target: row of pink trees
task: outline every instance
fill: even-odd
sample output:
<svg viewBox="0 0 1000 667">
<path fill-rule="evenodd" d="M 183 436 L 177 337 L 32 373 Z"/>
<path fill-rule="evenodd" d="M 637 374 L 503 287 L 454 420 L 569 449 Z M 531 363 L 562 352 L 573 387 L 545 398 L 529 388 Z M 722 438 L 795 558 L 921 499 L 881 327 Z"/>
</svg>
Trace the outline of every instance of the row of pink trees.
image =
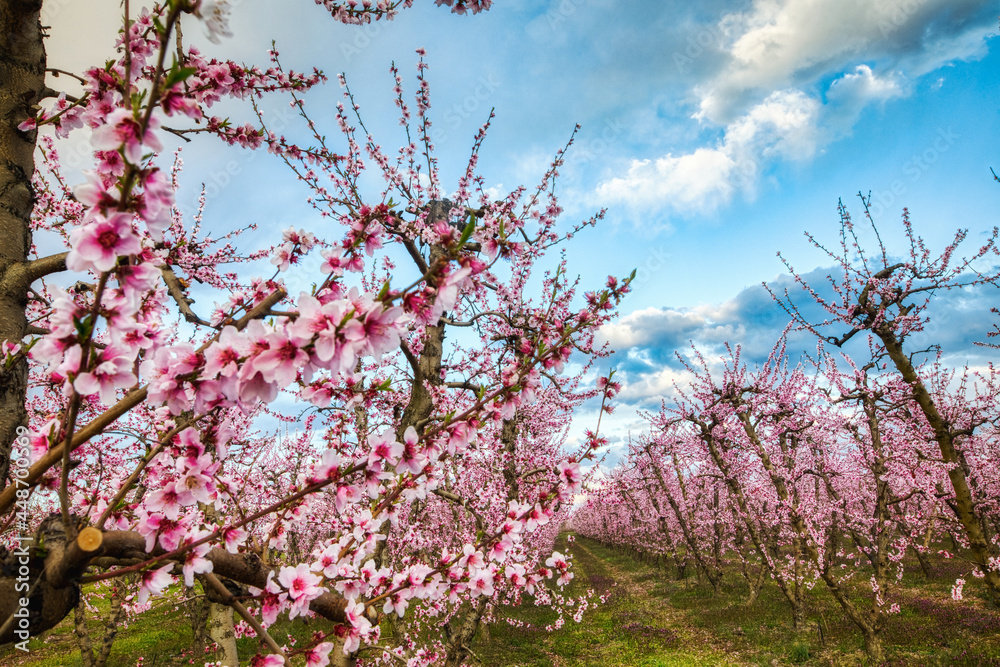
<svg viewBox="0 0 1000 667">
<path fill-rule="evenodd" d="M 554 187 L 562 152 L 537 188 L 491 199 L 475 168 L 487 125 L 476 135 L 468 167 L 450 194 L 441 182 L 431 142 L 429 89 L 421 57 L 415 105 L 405 102 L 400 73 L 392 69 L 406 142 L 396 153 L 386 153 L 365 128 L 349 90 L 333 115 L 339 131 L 335 142 L 311 119 L 304 95 L 325 77 L 284 70 L 276 55 L 264 70 L 207 58 L 180 37 L 180 23 L 200 19 L 213 40 L 228 35 L 226 2 L 170 0 L 137 12 L 127 4 L 115 57 L 80 74 L 82 96 L 62 95 L 46 87 L 44 45 L 37 1 L 6 3 L 0 12 L 6 73 L 1 143 L 8 152 L 0 212 L 0 386 L 0 499 L 4 568 L 0 583 L 0 640 L 20 648 L 75 610 L 88 665 L 107 659 L 106 650 L 91 653 L 80 586 L 138 577 L 134 597 L 115 584 L 116 608 L 140 614 L 175 582 L 204 589 L 222 626 L 239 614 L 242 629 L 259 637 L 263 651 L 253 664 L 348 664 L 362 654 L 374 662 L 461 665 L 477 627 L 497 600 L 516 601 L 526 593 L 564 610 L 576 604 L 549 587 L 570 580 L 569 563 L 553 549 L 555 530 L 582 481 L 579 463 L 593 456 L 595 434 L 574 457 L 563 452 L 569 413 L 583 399 L 614 395 L 614 382 L 587 391 L 580 383 L 594 354 L 594 332 L 613 315 L 629 284 L 610 278 L 603 289 L 580 295 L 563 262 L 544 271 L 546 252 L 598 220 L 559 232 Z M 168 133 L 270 152 L 289 167 L 323 226 L 288 230 L 263 254 L 239 251 L 239 233 L 213 234 L 205 201 L 190 221 L 174 203 L 181 178 L 180 161 L 163 155 Z M 270 131 L 256 101 L 269 94 L 288 96 L 313 138 L 307 146 Z M 267 631 L 280 615 L 329 619 L 310 643 L 288 648 Z M 337 20 L 350 24 L 390 18 L 410 1 L 324 4 Z M 93 162 L 82 183 L 60 167 L 58 138 L 80 135 L 89 139 Z M 210 114 L 223 98 L 250 101 L 257 117 L 242 125 Z M 274 267 L 271 277 L 247 278 L 237 264 L 268 257 Z M 379 621 L 387 615 L 413 619 L 381 642 Z M 437 1 L 460 13 L 489 9 L 489 1 Z M 440 634 L 426 646 L 413 639 L 429 626 Z M 221 661 L 237 661 L 231 641 Z M 211 313 L 197 306 L 214 299 Z"/>
<path fill-rule="evenodd" d="M 894 591 L 902 574 L 904 555 L 914 553 L 926 575 L 929 556 L 943 537 L 950 538 L 951 551 L 940 554 L 965 560 L 993 603 L 1000 601 L 1000 508 L 997 504 L 998 380 L 993 369 L 950 371 L 934 358 L 922 364 L 909 340 L 925 328 L 932 293 L 997 284 L 996 233 L 968 259 L 955 259 L 964 231 L 935 259 L 903 216 L 910 256 L 895 262 L 881 245 L 873 258 L 862 251 L 847 213 L 843 209 L 840 251 L 827 253 L 843 270 L 824 288 L 812 287 L 792 271 L 802 288 L 829 314 L 825 322 L 810 322 L 788 292 L 775 296 L 798 325 L 823 339 L 814 357 L 792 367 L 782 341 L 762 366 L 751 369 L 736 348 L 717 361 L 695 352 L 688 366 L 692 384 L 678 389 L 679 399 L 649 417 L 651 433 L 632 443 L 625 463 L 572 520 L 579 531 L 611 543 L 626 544 L 668 556 L 679 570 L 690 563 L 719 591 L 722 552 L 739 561 L 754 600 L 764 573 L 777 584 L 789 605 L 795 627 L 803 626 L 807 590 L 821 580 L 863 636 L 868 655 L 877 662 L 885 658 L 880 634 L 900 604 Z M 841 346 L 859 334 L 867 335 L 867 346 L 852 355 L 828 352 L 827 345 Z M 861 604 L 847 585 L 851 579 L 866 581 L 867 600 Z M 958 580 L 953 595 L 961 598 L 964 579 Z"/>
</svg>

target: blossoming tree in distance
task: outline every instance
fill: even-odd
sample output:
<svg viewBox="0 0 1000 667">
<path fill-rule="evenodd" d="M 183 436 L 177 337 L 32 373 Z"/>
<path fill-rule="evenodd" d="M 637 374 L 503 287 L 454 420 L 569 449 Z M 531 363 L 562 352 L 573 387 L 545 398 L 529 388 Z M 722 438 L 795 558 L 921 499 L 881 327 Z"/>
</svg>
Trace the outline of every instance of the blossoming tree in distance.
<svg viewBox="0 0 1000 667">
<path fill-rule="evenodd" d="M 915 350 L 912 341 L 927 329 L 932 294 L 961 289 L 993 289 L 998 284 L 996 230 L 969 256 L 958 260 L 963 231 L 936 257 L 914 232 L 905 211 L 901 224 L 908 251 L 897 261 L 878 238 L 873 252 L 863 249 L 848 211 L 842 205 L 839 245 L 830 250 L 809 237 L 835 264 L 826 286 L 812 285 L 789 267 L 802 292 L 774 294 L 796 326 L 821 338 L 813 359 L 791 366 L 783 338 L 762 367 L 749 368 L 737 347 L 716 360 L 694 350 L 694 363 L 684 361 L 693 380 L 656 414 L 648 415 L 651 434 L 632 443 L 625 464 L 573 515 L 572 524 L 583 534 L 673 560 L 679 573 L 687 561 L 718 591 L 721 577 L 720 555 L 729 552 L 738 560 L 749 591 L 748 604 L 757 598 L 765 573 L 774 581 L 789 604 L 794 628 L 803 630 L 809 590 L 821 581 L 859 632 L 872 664 L 885 662 L 884 633 L 905 600 L 900 590 L 906 557 L 912 554 L 925 576 L 932 576 L 928 555 L 961 559 L 987 599 L 997 602 L 1000 544 L 997 481 L 997 378 L 994 368 L 947 370 L 939 359 L 920 360 L 934 349 Z M 868 340 L 857 350 L 829 352 L 855 338 Z M 961 601 L 966 578 L 955 579 L 951 597 Z"/>
<path fill-rule="evenodd" d="M 584 384 L 597 328 L 612 316 L 629 283 L 610 278 L 603 289 L 580 295 L 564 263 L 543 267 L 546 253 L 598 219 L 559 232 L 554 187 L 562 152 L 536 189 L 489 197 L 475 166 L 488 123 L 477 133 L 467 170 L 451 192 L 440 181 L 430 137 L 429 88 L 421 52 L 415 107 L 405 103 L 402 76 L 392 69 L 406 144 L 389 154 L 368 134 L 349 89 L 334 113 L 339 138 L 330 141 L 309 117 L 305 94 L 326 77 L 284 70 L 273 50 L 267 69 L 207 58 L 181 38 L 180 25 L 200 20 L 213 40 L 228 34 L 226 3 L 170 1 L 138 11 L 128 3 L 114 58 L 79 74 L 84 92 L 75 98 L 48 88 L 39 2 L 6 2 L 0 11 L 4 35 L 0 189 L 0 515 L 4 547 L 0 592 L 0 640 L 26 649 L 28 639 L 87 607 L 79 601 L 82 584 L 112 585 L 113 608 L 139 614 L 172 585 L 196 586 L 261 642 L 255 665 L 351 663 L 355 661 L 462 664 L 476 628 L 497 600 L 516 601 L 526 592 L 563 610 L 586 608 L 557 592 L 572 576 L 566 559 L 553 549 L 556 529 L 581 483 L 580 465 L 601 442 L 594 433 L 573 456 L 562 451 L 570 410 L 587 398 L 611 399 L 618 387 L 606 379 L 589 391 Z M 240 252 L 237 232 L 213 234 L 204 200 L 191 220 L 175 204 L 182 164 L 166 147 L 173 135 L 267 151 L 286 164 L 323 225 L 287 229 L 267 252 Z M 256 102 L 266 95 L 286 95 L 313 135 L 309 145 L 294 143 L 269 128 Z M 322 2 L 336 20 L 353 25 L 393 17 L 412 2 L 351 3 Z M 307 645 L 283 646 L 266 629 L 281 615 L 327 619 Z M 78 180 L 59 163 L 60 140 L 72 135 L 89 140 L 89 170 Z M 222 99 L 244 100 L 250 121 L 241 124 L 211 114 Z M 274 275 L 249 279 L 238 264 L 270 256 Z M 491 2 L 437 0 L 459 14 L 487 10 Z M 384 616 L 399 618 L 395 642 L 379 641 Z M 213 295 L 215 308 L 200 313 L 190 295 Z M 267 434 L 281 422 L 285 438 Z M 129 593 L 125 574 L 138 581 Z"/>
</svg>

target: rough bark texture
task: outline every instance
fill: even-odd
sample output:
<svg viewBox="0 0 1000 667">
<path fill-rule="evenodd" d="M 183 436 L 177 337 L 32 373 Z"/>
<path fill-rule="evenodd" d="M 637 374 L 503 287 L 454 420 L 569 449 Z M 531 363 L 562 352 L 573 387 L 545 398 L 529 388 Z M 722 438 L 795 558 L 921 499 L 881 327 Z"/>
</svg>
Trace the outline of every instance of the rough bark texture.
<svg viewBox="0 0 1000 667">
<path fill-rule="evenodd" d="M 125 616 L 124 597 L 121 587 L 117 585 L 112 592 L 111 599 L 111 608 L 108 615 L 103 618 L 104 632 L 98 653 L 94 653 L 90 634 L 86 621 L 86 608 L 82 595 L 75 609 L 75 632 L 80 650 L 83 667 L 105 667 L 109 658 L 113 645 Z"/>
<path fill-rule="evenodd" d="M 159 547 L 150 554 L 145 553 L 145 539 L 135 531 L 105 532 L 102 547 L 89 555 L 67 546 L 59 517 L 54 515 L 42 523 L 34 543 L 44 540 L 45 552 L 26 542 L 25 556 L 20 556 L 21 550 L 0 552 L 0 619 L 8 620 L 20 608 L 19 599 L 24 594 L 16 589 L 22 557 L 29 571 L 27 575 L 29 581 L 39 583 L 29 599 L 27 628 L 33 636 L 53 627 L 74 610 L 79 594 L 78 577 L 94 558 L 101 558 L 104 564 L 117 560 L 144 560 L 166 553 Z M 270 569 L 253 554 L 231 554 L 223 549 L 213 547 L 205 557 L 213 563 L 214 574 L 243 584 L 264 589 Z M 346 623 L 344 598 L 332 593 L 326 593 L 311 602 L 309 610 L 336 623 Z M 20 640 L 11 623 L 0 632 L 0 645 Z M 52 585 L 46 572 L 61 571 L 66 573 L 59 586 Z M 178 556 L 174 560 L 180 561 L 184 556 Z"/>
<path fill-rule="evenodd" d="M 92 646 L 86 620 L 86 607 L 82 595 L 75 608 L 74 615 L 74 631 L 77 638 L 77 643 L 80 650 L 81 660 L 83 667 L 95 667 Z"/>
<path fill-rule="evenodd" d="M 192 654 L 198 656 L 204 655 L 208 643 L 207 626 L 207 611 L 208 603 L 203 596 L 197 595 L 193 586 L 185 588 L 185 594 L 187 598 L 186 609 L 192 628 Z"/>
<path fill-rule="evenodd" d="M 208 632 L 211 639 L 218 647 L 214 660 L 225 667 L 239 667 L 239 662 L 233 617 L 233 611 L 229 606 L 213 602 L 208 602 Z"/>
<path fill-rule="evenodd" d="M 46 62 L 39 16 L 42 0 L 6 0 L 0 4 L 0 93 L 0 343 L 7 341 L 20 344 L 27 326 L 25 311 L 31 278 L 27 269 L 27 259 L 31 244 L 30 219 L 34 201 L 31 179 L 34 169 L 35 130 L 23 132 L 16 128 L 34 114 L 34 108 L 42 98 Z M 10 452 L 18 426 L 27 426 L 25 403 L 28 369 L 26 358 L 21 357 L 9 368 L 0 367 L 0 490 L 5 486 L 10 463 Z"/>
<path fill-rule="evenodd" d="M 459 624 L 445 626 L 448 648 L 444 667 L 460 667 L 466 658 L 473 655 L 469 645 L 475 636 L 482 618 L 486 611 L 489 600 L 483 597 L 464 616 L 463 621 Z M 457 614 L 453 621 L 463 618 L 463 614 Z"/>
<path fill-rule="evenodd" d="M 984 579 L 994 604 L 1000 606 L 1000 572 L 989 565 L 998 555 L 987 537 L 987 525 L 981 513 L 977 511 L 975 500 L 951 426 L 941 413 L 903 348 L 902 342 L 892 331 L 877 328 L 873 331 L 878 335 L 884 346 L 890 359 L 913 392 L 914 398 L 934 432 L 934 436 L 943 459 L 952 465 L 947 473 L 955 495 L 955 501 L 952 508 L 966 534 L 974 561 L 985 575 Z"/>
</svg>

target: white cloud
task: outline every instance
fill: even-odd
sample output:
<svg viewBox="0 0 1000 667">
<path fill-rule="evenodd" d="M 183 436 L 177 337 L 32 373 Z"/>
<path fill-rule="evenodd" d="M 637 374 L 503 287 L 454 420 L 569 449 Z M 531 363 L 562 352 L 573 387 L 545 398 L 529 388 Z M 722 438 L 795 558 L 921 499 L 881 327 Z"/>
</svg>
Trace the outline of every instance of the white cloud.
<svg viewBox="0 0 1000 667">
<path fill-rule="evenodd" d="M 685 213 L 709 210 L 731 199 L 734 191 L 731 175 L 737 166 L 734 160 L 720 148 L 699 148 L 694 153 L 678 156 L 670 154 L 655 160 L 633 160 L 625 176 L 606 181 L 598 186 L 597 194 L 602 200 L 623 201 L 636 206 L 659 205 L 666 201 L 674 210 Z"/>
<path fill-rule="evenodd" d="M 758 99 L 773 90 L 806 84 L 825 73 L 846 70 L 862 61 L 880 60 L 916 75 L 935 69 L 952 60 L 976 56 L 984 49 L 984 23 L 990 3 L 979 0 L 756 0 L 748 11 L 725 15 L 719 27 L 732 41 L 723 47 L 729 57 L 728 65 L 697 91 L 701 100 L 698 116 L 719 124 L 731 122 L 754 97 Z"/>
<path fill-rule="evenodd" d="M 600 342 L 608 342 L 613 349 L 620 350 L 649 345 L 666 332 L 676 333 L 693 330 L 705 325 L 705 319 L 700 313 L 652 307 L 635 311 L 615 321 L 602 326 L 599 333 Z"/>
<path fill-rule="evenodd" d="M 762 167 L 762 161 L 770 158 L 802 159 L 809 158 L 815 153 L 818 143 L 816 124 L 819 102 L 798 91 L 777 91 L 727 127 L 722 138 L 714 148 L 697 148 L 694 152 L 677 156 L 670 154 L 655 160 L 633 160 L 624 177 L 613 178 L 600 184 L 596 194 L 601 201 L 620 201 L 636 207 L 666 208 L 679 213 L 709 213 L 729 203 L 738 191 L 752 198 Z"/>
<path fill-rule="evenodd" d="M 832 138 L 848 133 L 865 107 L 872 103 L 881 103 L 893 98 L 906 95 L 906 84 L 898 74 L 879 77 L 868 65 L 858 65 L 853 73 L 848 73 L 833 81 L 827 92 L 827 124 L 830 129 Z"/>
<path fill-rule="evenodd" d="M 996 21 L 983 0 L 755 0 L 747 11 L 724 14 L 711 34 L 720 36 L 716 49 L 721 58 L 718 71 L 692 90 L 699 106 L 693 118 L 721 128 L 721 137 L 713 144 L 680 153 L 672 151 L 658 158 L 635 159 L 618 175 L 599 184 L 595 192 L 600 203 L 621 202 L 639 209 L 654 209 L 683 215 L 712 213 L 740 195 L 752 200 L 765 167 L 773 161 L 809 160 L 830 142 L 849 134 L 866 107 L 906 95 L 913 79 L 956 60 L 983 55 L 988 21 Z"/>
<path fill-rule="evenodd" d="M 626 379 L 619 395 L 623 401 L 641 401 L 652 399 L 656 400 L 674 398 L 678 396 L 677 387 L 685 388 L 691 383 L 693 376 L 686 370 L 679 371 L 668 367 L 663 367 L 649 373 L 644 373 L 633 379 Z"/>
</svg>

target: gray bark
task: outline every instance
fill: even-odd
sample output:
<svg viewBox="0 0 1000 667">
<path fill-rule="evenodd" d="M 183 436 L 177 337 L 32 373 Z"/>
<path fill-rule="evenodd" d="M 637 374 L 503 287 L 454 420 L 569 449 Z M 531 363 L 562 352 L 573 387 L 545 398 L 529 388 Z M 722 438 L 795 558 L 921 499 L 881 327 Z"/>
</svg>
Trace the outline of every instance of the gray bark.
<svg viewBox="0 0 1000 667">
<path fill-rule="evenodd" d="M 28 289 L 34 277 L 27 261 L 31 245 L 30 218 L 34 203 L 31 179 L 34 169 L 34 151 L 37 132 L 17 130 L 18 126 L 34 114 L 43 94 L 46 60 L 39 17 L 42 0 L 8 0 L 0 4 L 0 42 L 0 342 L 21 343 L 27 328 L 26 313 Z M 10 452 L 19 426 L 28 426 L 25 405 L 28 371 L 27 360 L 22 356 L 8 368 L 0 367 L 0 489 L 5 488 L 10 464 Z"/>
</svg>

